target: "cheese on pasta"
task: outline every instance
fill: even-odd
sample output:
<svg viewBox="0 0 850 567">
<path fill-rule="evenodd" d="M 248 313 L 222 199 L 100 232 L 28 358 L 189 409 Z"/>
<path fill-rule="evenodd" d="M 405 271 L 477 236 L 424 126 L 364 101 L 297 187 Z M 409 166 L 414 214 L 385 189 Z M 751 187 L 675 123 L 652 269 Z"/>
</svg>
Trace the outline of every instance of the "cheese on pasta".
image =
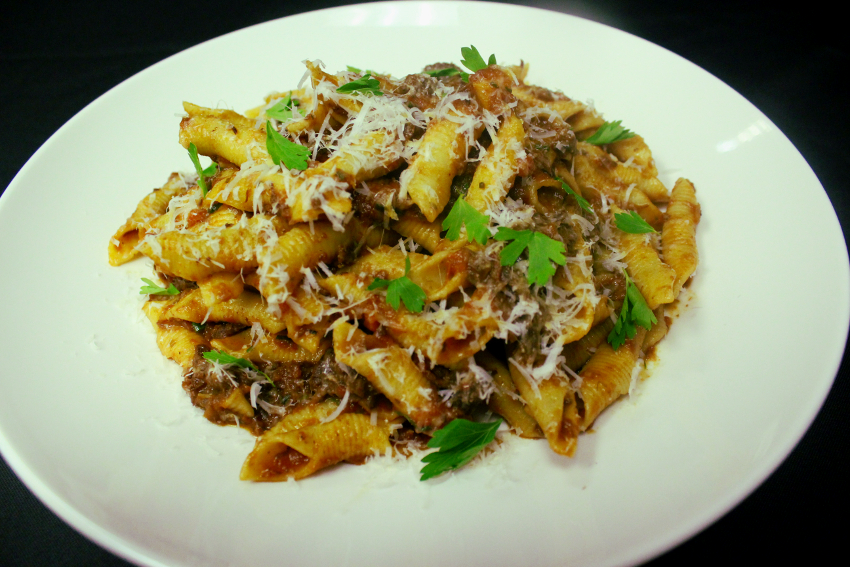
<svg viewBox="0 0 850 567">
<path fill-rule="evenodd" d="M 144 310 L 155 327 L 161 352 L 184 368 L 183 388 L 209 421 L 240 426 L 259 438 L 242 470 L 243 480 L 297 480 L 340 462 L 359 463 L 374 456 L 398 453 L 411 443 L 423 443 L 447 422 L 487 411 L 500 415 L 522 437 L 544 437 L 554 452 L 572 456 L 578 437 L 604 409 L 630 390 L 646 354 L 668 330 L 664 313 L 696 270 L 695 230 L 701 214 L 692 183 L 680 179 L 671 195 L 658 179 L 651 152 L 641 136 L 599 146 L 586 142 L 605 122 L 596 110 L 563 94 L 525 83 L 528 67 L 489 65 L 465 77 L 454 65 L 438 64 L 402 78 L 347 71 L 329 75 L 319 62 L 307 61 L 306 85 L 267 97 L 263 104 L 243 114 L 185 104 L 179 142 L 212 159 L 216 166 L 203 193 L 197 176 L 175 175 L 145 199 L 109 242 L 109 262 L 115 266 L 142 255 L 153 261 L 158 277 L 177 295 L 151 294 Z M 608 338 L 628 296 L 627 273 L 647 300 L 658 322 L 650 328 L 638 327 L 615 349 Z M 507 240 L 495 235 L 521 233 L 562 250 L 563 262 L 545 259 L 555 273 L 538 281 L 533 276 L 542 266 L 530 247 L 505 263 Z M 461 199 L 485 225 L 484 235 L 473 238 L 469 216 L 456 237 L 449 238 L 449 216 Z M 614 214 L 634 211 L 660 232 L 647 235 L 623 233 Z M 305 158 L 306 170 L 273 156 L 268 127 Z"/>
</svg>

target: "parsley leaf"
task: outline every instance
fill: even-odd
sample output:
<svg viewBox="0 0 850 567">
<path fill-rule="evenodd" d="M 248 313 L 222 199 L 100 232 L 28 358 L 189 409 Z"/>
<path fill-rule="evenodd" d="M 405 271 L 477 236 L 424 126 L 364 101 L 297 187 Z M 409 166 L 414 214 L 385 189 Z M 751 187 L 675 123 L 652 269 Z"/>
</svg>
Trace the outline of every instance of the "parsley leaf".
<svg viewBox="0 0 850 567">
<path fill-rule="evenodd" d="M 290 120 L 295 115 L 301 116 L 297 109 L 293 108 L 296 105 L 292 99 L 291 94 L 287 94 L 286 98 L 280 100 L 273 106 L 265 111 L 266 115 L 271 118 L 281 121 Z"/>
<path fill-rule="evenodd" d="M 553 177 L 560 182 L 563 190 L 569 195 L 573 196 L 576 200 L 580 207 L 587 212 L 593 212 L 592 206 L 590 204 L 587 200 L 578 194 L 567 184 L 563 180 L 556 176 Z"/>
<path fill-rule="evenodd" d="M 447 231 L 446 237 L 450 240 L 454 241 L 460 239 L 460 232 L 462 224 L 466 226 L 467 234 L 467 242 L 477 241 L 479 244 L 484 245 L 491 235 L 489 228 L 489 216 L 479 212 L 462 198 L 458 198 L 455 202 L 451 210 L 442 223 L 442 229 Z"/>
<path fill-rule="evenodd" d="M 637 332 L 636 324 L 648 330 L 657 320 L 653 312 L 649 308 L 643 296 L 624 270 L 627 286 L 626 295 L 619 315 L 614 327 L 607 337 L 608 342 L 616 351 L 628 339 L 634 338 Z"/>
<path fill-rule="evenodd" d="M 447 425 L 434 433 L 433 438 L 426 444 L 431 448 L 439 448 L 439 451 L 427 455 L 422 459 L 422 463 L 427 463 L 421 470 L 421 481 L 437 476 L 445 472 L 459 468 L 466 464 L 482 449 L 494 440 L 496 431 L 502 422 L 501 418 L 496 421 L 488 423 L 478 423 L 463 419 L 455 419 Z"/>
<path fill-rule="evenodd" d="M 544 285 L 555 273 L 556 269 L 551 262 L 562 266 L 566 264 L 565 249 L 564 243 L 550 238 L 539 232 L 528 230 L 518 231 L 504 227 L 500 227 L 494 238 L 498 241 L 504 241 L 513 240 L 500 252 L 500 262 L 502 266 L 509 266 L 515 264 L 522 252 L 528 247 L 529 265 L 527 275 L 528 284 Z"/>
<path fill-rule="evenodd" d="M 311 154 L 309 148 L 300 145 L 290 141 L 275 130 L 270 121 L 266 121 L 266 148 L 274 163 L 281 164 L 288 169 L 307 170 L 307 156 Z"/>
<path fill-rule="evenodd" d="M 200 324 L 192 322 L 191 325 L 196 332 L 201 333 L 206 329 L 206 325 L 204 324 Z"/>
<path fill-rule="evenodd" d="M 194 143 L 190 143 L 188 150 L 189 155 L 198 176 L 198 184 L 202 191 L 202 195 L 205 197 L 209 190 L 209 187 L 205 178 L 213 176 L 216 172 L 218 166 L 214 163 L 209 166 L 205 169 L 201 167 L 196 145 Z"/>
<path fill-rule="evenodd" d="M 203 353 L 203 357 L 208 360 L 224 365 L 233 365 L 243 369 L 251 370 L 262 376 L 273 386 L 276 386 L 268 375 L 261 371 L 249 360 L 231 355 L 222 351 L 212 350 Z"/>
<path fill-rule="evenodd" d="M 642 234 L 646 233 L 657 232 L 654 228 L 647 223 L 636 211 L 627 211 L 629 212 L 615 213 L 615 219 L 617 228 L 624 232 L 634 234 Z"/>
<path fill-rule="evenodd" d="M 225 352 L 216 350 L 211 350 L 213 351 L 204 352 L 203 357 L 208 360 L 224 365 L 234 365 L 244 369 L 249 369 L 256 372 L 259 372 L 258 368 L 249 360 L 231 355 Z"/>
<path fill-rule="evenodd" d="M 383 95 L 382 91 L 380 89 L 380 83 L 377 79 L 371 78 L 371 73 L 368 73 L 360 78 L 345 84 L 337 88 L 336 91 L 340 93 L 356 93 L 369 94 L 378 96 Z"/>
<path fill-rule="evenodd" d="M 405 271 L 404 276 L 393 280 L 387 280 L 380 278 L 375 278 L 373 282 L 368 286 L 368 290 L 374 290 L 382 288 L 387 288 L 387 293 L 386 300 L 392 306 L 394 310 L 398 311 L 400 307 L 400 302 L 403 301 L 408 310 L 414 313 L 420 313 L 423 309 L 427 296 L 423 290 L 408 277 L 411 267 L 410 260 L 408 256 L 405 260 Z"/>
<path fill-rule="evenodd" d="M 621 126 L 621 120 L 611 122 L 604 122 L 594 134 L 585 141 L 590 144 L 599 145 L 608 144 L 634 137 L 636 134 Z"/>
<path fill-rule="evenodd" d="M 468 75 L 457 69 L 452 67 L 449 68 L 427 71 L 424 72 L 432 77 L 444 77 L 457 75 L 459 74 Z"/>
<path fill-rule="evenodd" d="M 178 289 L 171 283 L 168 288 L 164 288 L 155 284 L 153 281 L 147 278 L 141 278 L 142 281 L 148 285 L 141 286 L 140 294 L 159 295 L 176 295 L 180 293 Z"/>
<path fill-rule="evenodd" d="M 491 54 L 488 62 L 485 62 L 481 55 L 475 47 L 471 45 L 469 48 L 465 47 L 461 49 L 461 55 L 466 58 L 461 60 L 461 63 L 471 71 L 476 72 L 487 67 L 487 66 L 496 64 L 496 59 L 494 54 Z"/>
</svg>

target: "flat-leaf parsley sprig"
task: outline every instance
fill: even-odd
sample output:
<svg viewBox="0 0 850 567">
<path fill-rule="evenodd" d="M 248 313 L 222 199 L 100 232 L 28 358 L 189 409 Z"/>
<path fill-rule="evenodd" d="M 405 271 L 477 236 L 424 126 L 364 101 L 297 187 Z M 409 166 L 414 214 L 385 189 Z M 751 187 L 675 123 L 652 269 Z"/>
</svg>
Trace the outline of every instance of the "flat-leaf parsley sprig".
<svg viewBox="0 0 850 567">
<path fill-rule="evenodd" d="M 626 292 L 621 310 L 614 327 L 607 337 L 608 342 L 615 351 L 624 344 L 626 340 L 634 338 L 637 332 L 637 324 L 648 330 L 657 322 L 655 315 L 648 306 L 644 298 L 625 270 L 622 270 L 626 280 Z"/>
<path fill-rule="evenodd" d="M 265 378 L 272 386 L 276 386 L 267 374 L 261 371 L 249 360 L 231 355 L 225 352 L 216 350 L 212 350 L 203 353 L 203 357 L 206 359 L 222 365 L 232 365 L 244 369 L 250 370 Z"/>
<path fill-rule="evenodd" d="M 613 143 L 634 137 L 636 134 L 621 126 L 621 120 L 610 122 L 604 122 L 592 136 L 585 140 L 588 144 L 601 145 Z"/>
<path fill-rule="evenodd" d="M 580 208 L 590 213 L 594 212 L 592 207 L 588 201 L 583 197 L 577 193 L 565 182 L 558 176 L 554 176 L 554 179 L 560 182 L 562 189 L 569 195 L 575 198 Z"/>
<path fill-rule="evenodd" d="M 456 419 L 436 432 L 427 445 L 431 448 L 439 448 L 439 451 L 431 453 L 422 458 L 422 462 L 427 464 L 421 470 L 421 481 L 429 479 L 448 471 L 462 467 L 466 464 L 486 446 L 494 440 L 496 432 L 502 422 L 501 418 L 496 421 L 488 423 L 478 423 L 463 419 Z"/>
<path fill-rule="evenodd" d="M 486 63 L 475 46 L 461 48 L 461 53 L 464 58 L 460 61 L 465 67 L 474 73 L 491 65 L 497 64 L 495 55 L 492 53 Z M 446 70 L 441 70 L 434 72 L 428 72 L 433 76 L 449 76 L 457 73 Z M 467 83 L 469 82 L 469 73 L 461 71 L 457 71 L 461 76 L 462 80 Z"/>
<path fill-rule="evenodd" d="M 553 239 L 539 232 L 528 230 L 519 231 L 504 227 L 500 227 L 493 239 L 500 241 L 513 241 L 500 251 L 500 262 L 502 266 L 510 266 L 516 263 L 523 251 L 527 248 L 529 261 L 527 280 L 529 284 L 544 285 L 555 273 L 556 269 L 551 262 L 562 266 L 566 265 L 565 247 L 564 243 Z"/>
<path fill-rule="evenodd" d="M 483 213 L 480 212 L 462 198 L 458 198 L 455 202 L 451 210 L 442 223 L 442 229 L 447 231 L 446 237 L 450 240 L 454 241 L 459 240 L 462 226 L 466 226 L 467 238 L 467 242 L 476 241 L 483 246 L 491 236 L 489 228 L 489 217 Z"/>
<path fill-rule="evenodd" d="M 398 311 L 402 301 L 409 311 L 415 313 L 419 313 L 423 310 L 427 297 L 423 289 L 415 283 L 408 276 L 411 268 L 410 257 L 405 257 L 405 271 L 402 277 L 391 280 L 377 278 L 368 286 L 368 290 L 374 290 L 383 288 L 387 288 L 386 301 L 392 306 L 394 310 Z"/>
<path fill-rule="evenodd" d="M 147 278 L 140 278 L 146 285 L 142 286 L 140 290 L 140 294 L 157 295 L 177 295 L 180 293 L 173 283 L 166 288 L 157 285 L 151 280 Z"/>
<path fill-rule="evenodd" d="M 283 122 L 292 119 L 294 115 L 301 116 L 300 112 L 295 108 L 298 104 L 297 100 L 292 99 L 291 94 L 287 94 L 285 98 L 281 99 L 274 105 L 266 110 L 265 113 L 267 117 Z"/>
<path fill-rule="evenodd" d="M 351 94 L 358 93 L 379 96 L 383 95 L 383 93 L 380 89 L 380 82 L 376 79 L 371 77 L 371 73 L 367 73 L 363 77 L 349 82 L 337 88 L 336 91 L 345 94 Z"/>
<path fill-rule="evenodd" d="M 266 121 L 266 147 L 269 154 L 275 164 L 281 164 L 288 169 L 306 170 L 308 166 L 307 156 L 310 155 L 310 149 L 295 143 L 289 140 L 278 132 L 272 125 L 270 121 Z"/>
<path fill-rule="evenodd" d="M 614 215 L 617 228 L 624 232 L 632 234 L 640 234 L 658 232 L 651 226 L 635 211 L 626 211 L 628 212 L 616 213 Z"/>
<path fill-rule="evenodd" d="M 201 167 L 196 145 L 194 143 L 190 143 L 188 150 L 189 155 L 198 176 L 198 186 L 202 189 L 202 194 L 205 198 L 209 190 L 209 186 L 207 182 L 207 178 L 212 177 L 217 172 L 217 164 L 213 163 L 205 169 Z"/>
<path fill-rule="evenodd" d="M 461 48 L 461 53 L 464 58 L 460 61 L 465 67 L 474 73 L 491 65 L 497 65 L 495 54 L 491 54 L 486 63 L 483 58 L 475 47 L 471 45 L 470 47 L 465 47 Z M 424 73 L 433 77 L 447 77 L 459 74 L 464 82 L 469 82 L 470 74 L 453 67 L 427 71 Z"/>
<path fill-rule="evenodd" d="M 461 60 L 461 63 L 471 71 L 476 72 L 489 66 L 490 65 L 497 65 L 495 54 L 491 54 L 488 61 L 486 63 L 475 46 L 471 45 L 469 48 L 465 47 L 461 48 L 461 54 L 465 59 Z"/>
</svg>

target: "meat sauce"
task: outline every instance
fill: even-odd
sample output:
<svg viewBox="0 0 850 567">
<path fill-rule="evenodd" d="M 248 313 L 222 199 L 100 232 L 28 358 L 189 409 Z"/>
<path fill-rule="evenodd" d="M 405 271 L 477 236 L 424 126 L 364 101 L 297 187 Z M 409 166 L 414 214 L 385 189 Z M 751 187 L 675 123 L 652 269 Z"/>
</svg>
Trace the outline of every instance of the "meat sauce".
<svg viewBox="0 0 850 567">
<path fill-rule="evenodd" d="M 259 369 L 275 386 L 262 386 L 256 407 L 252 407 L 253 415 L 235 411 L 229 401 L 233 392 L 237 390 L 246 400 L 250 400 L 251 385 L 257 380 L 239 367 L 227 367 L 227 376 L 220 376 L 213 371 L 213 367 L 203 355 L 210 350 L 200 345 L 196 350 L 192 367 L 184 374 L 183 387 L 188 393 L 193 404 L 204 411 L 204 416 L 210 421 L 219 425 L 238 425 L 258 436 L 280 421 L 281 415 L 301 406 L 314 404 L 328 397 L 342 398 L 348 390 L 351 404 L 355 404 L 365 411 L 369 411 L 376 405 L 379 394 L 362 375 L 346 373 L 336 361 L 333 350 L 329 349 L 318 363 L 258 363 Z"/>
</svg>

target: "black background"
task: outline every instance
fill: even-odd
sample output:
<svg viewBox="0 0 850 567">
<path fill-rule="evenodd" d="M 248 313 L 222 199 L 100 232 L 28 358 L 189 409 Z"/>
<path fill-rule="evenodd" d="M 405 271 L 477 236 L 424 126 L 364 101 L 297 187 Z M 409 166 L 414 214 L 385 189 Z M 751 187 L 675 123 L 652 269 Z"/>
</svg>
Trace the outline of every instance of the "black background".
<svg viewBox="0 0 850 567">
<path fill-rule="evenodd" d="M 850 194 L 846 177 L 849 167 L 847 98 L 839 78 L 848 74 L 848 39 L 839 17 L 817 4 L 794 3 L 793 10 L 744 3 L 605 0 L 594 2 L 551 1 L 511 2 L 562 11 L 619 28 L 671 50 L 714 74 L 760 108 L 791 140 L 815 171 L 837 212 L 845 237 L 850 226 Z M 199 3 L 152 0 L 140 2 L 23 2 L 0 17 L 0 142 L 0 191 L 6 187 L 25 162 L 56 129 L 105 91 L 157 61 L 200 42 L 257 23 L 308 10 L 341 5 L 348 2 L 302 2 L 243 0 L 236 2 L 209 0 Z M 765 483 L 725 517 L 689 541 L 651 562 L 653 566 L 678 565 L 692 562 L 786 564 L 796 555 L 817 564 L 833 554 L 842 555 L 845 541 L 842 518 L 848 499 L 846 408 L 850 405 L 850 368 L 846 355 L 831 392 L 814 424 L 791 455 Z M 37 501 L 0 460 L 0 566 L 124 566 L 128 564 L 80 536 Z M 26 370 L 20 361 L 3 361 L 2 372 L 18 375 Z"/>
</svg>

